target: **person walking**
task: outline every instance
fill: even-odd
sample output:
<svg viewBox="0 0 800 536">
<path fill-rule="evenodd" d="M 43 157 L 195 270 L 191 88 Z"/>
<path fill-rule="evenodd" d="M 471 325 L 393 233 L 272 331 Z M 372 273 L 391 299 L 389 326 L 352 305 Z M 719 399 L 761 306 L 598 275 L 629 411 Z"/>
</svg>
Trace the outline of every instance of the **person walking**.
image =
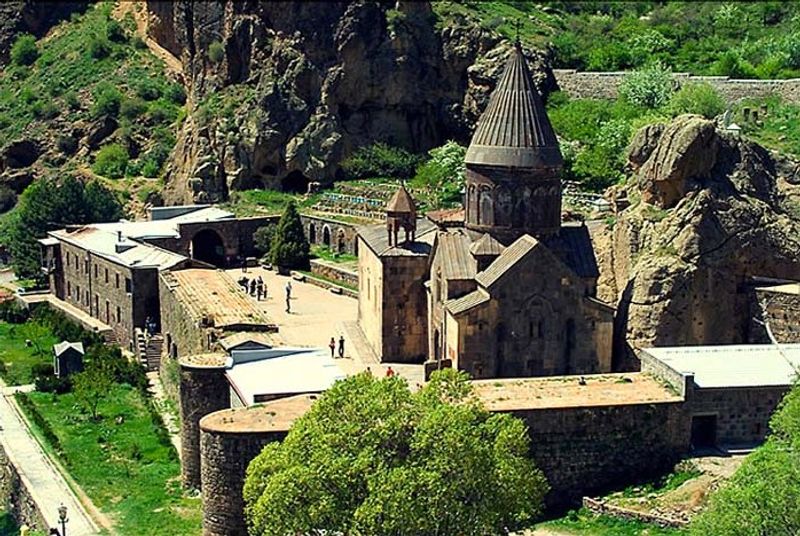
<svg viewBox="0 0 800 536">
<path fill-rule="evenodd" d="M 344 358 L 344 352 L 345 340 L 342 334 L 339 339 L 338 353 L 340 358 Z"/>
<path fill-rule="evenodd" d="M 253 280 L 250 280 L 250 295 L 253 296 L 255 295 L 257 283 L 255 279 L 251 279 Z"/>
<path fill-rule="evenodd" d="M 330 353 L 331 351 L 331 356 L 332 358 L 336 357 L 334 355 L 336 345 L 335 338 L 333 337 L 332 336 L 329 343 Z"/>
<path fill-rule="evenodd" d="M 291 281 L 287 281 L 285 288 L 286 296 L 286 311 L 287 313 L 291 313 L 291 302 L 290 304 L 292 290 Z"/>
<path fill-rule="evenodd" d="M 257 301 L 261 301 L 261 298 L 263 293 L 264 287 L 263 280 L 259 280 L 257 283 Z"/>
</svg>

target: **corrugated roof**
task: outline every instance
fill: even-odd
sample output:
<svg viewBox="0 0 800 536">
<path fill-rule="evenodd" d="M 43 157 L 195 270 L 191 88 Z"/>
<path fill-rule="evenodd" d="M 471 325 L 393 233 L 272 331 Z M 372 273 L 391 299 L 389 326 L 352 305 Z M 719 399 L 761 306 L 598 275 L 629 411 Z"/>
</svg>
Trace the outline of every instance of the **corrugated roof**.
<svg viewBox="0 0 800 536">
<path fill-rule="evenodd" d="M 416 212 L 416 204 L 404 185 L 401 185 L 387 204 L 386 210 L 390 212 L 408 213 L 415 214 Z"/>
<path fill-rule="evenodd" d="M 469 164 L 527 168 L 558 167 L 564 165 L 555 134 L 548 118 L 541 98 L 533 83 L 532 77 L 520 45 L 516 43 L 501 78 L 491 96 L 488 106 L 481 116 L 466 155 L 465 162 Z"/>
<path fill-rule="evenodd" d="M 439 232 L 437 235 L 436 257 L 440 262 L 442 273 L 442 277 L 446 280 L 457 279 L 462 280 L 474 278 L 477 272 L 477 263 L 474 257 L 469 253 L 470 241 L 468 236 L 461 232 Z"/>
<path fill-rule="evenodd" d="M 643 351 L 680 373 L 694 375 L 694 383 L 701 388 L 751 387 L 770 386 L 792 386 L 796 380 L 800 364 L 800 344 L 784 344 L 779 348 L 774 345 L 742 345 L 696 346 L 649 348 Z"/>
<path fill-rule="evenodd" d="M 527 254 L 536 247 L 540 245 L 539 241 L 529 235 L 523 235 L 503 251 L 503 253 L 485 270 L 477 275 L 476 279 L 480 285 L 488 288 L 501 278 L 504 274 Z"/>
<path fill-rule="evenodd" d="M 489 296 L 485 291 L 478 289 L 459 298 L 446 301 L 444 304 L 445 307 L 451 314 L 456 315 L 463 313 L 490 300 Z"/>
<path fill-rule="evenodd" d="M 504 251 L 505 247 L 498 241 L 488 233 L 484 233 L 481 237 L 470 246 L 470 252 L 475 256 L 499 256 Z"/>
</svg>

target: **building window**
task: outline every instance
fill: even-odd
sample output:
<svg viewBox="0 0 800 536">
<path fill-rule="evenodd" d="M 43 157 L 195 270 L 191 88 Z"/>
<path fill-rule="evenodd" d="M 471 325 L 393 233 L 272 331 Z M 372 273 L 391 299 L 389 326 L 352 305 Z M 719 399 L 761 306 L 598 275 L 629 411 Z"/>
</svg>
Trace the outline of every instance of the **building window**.
<svg viewBox="0 0 800 536">
<path fill-rule="evenodd" d="M 84 273 L 88 275 L 89 273 L 89 263 L 88 259 L 84 261 Z"/>
<path fill-rule="evenodd" d="M 116 317 L 117 323 L 121 322 L 121 310 L 119 306 L 117 306 L 116 309 Z"/>
<path fill-rule="evenodd" d="M 70 259 L 70 255 L 69 252 L 66 252 L 66 265 L 69 266 Z"/>
<path fill-rule="evenodd" d="M 107 268 L 105 268 L 104 277 L 106 285 L 107 284 L 109 283 L 109 273 Z"/>
<path fill-rule="evenodd" d="M 545 330 L 544 326 L 544 322 L 545 321 L 541 320 L 538 323 L 538 337 L 543 339 Z"/>
<path fill-rule="evenodd" d="M 99 317 L 99 295 L 96 294 L 94 298 L 94 305 L 95 317 Z"/>
<path fill-rule="evenodd" d="M 95 263 L 94 268 L 94 277 L 97 278 L 98 276 L 98 267 Z"/>
<path fill-rule="evenodd" d="M 105 319 L 106 323 L 109 323 L 111 319 L 110 316 L 110 303 L 107 299 L 106 301 L 105 314 Z"/>
<path fill-rule="evenodd" d="M 127 293 L 131 293 L 132 291 L 132 283 L 130 278 L 125 278 L 125 290 Z"/>
<path fill-rule="evenodd" d="M 70 299 L 72 296 L 71 282 L 67 282 L 67 294 Z"/>
<path fill-rule="evenodd" d="M 76 285 L 76 289 L 75 300 L 77 302 L 79 302 L 81 298 L 81 290 L 79 285 Z"/>
<path fill-rule="evenodd" d="M 118 289 L 120 285 L 120 278 L 119 273 L 115 273 L 115 288 L 117 288 Z"/>
<path fill-rule="evenodd" d="M 90 301 L 90 295 L 88 290 L 86 292 L 85 290 L 84 302 L 84 306 L 85 304 L 88 308 Z"/>
</svg>

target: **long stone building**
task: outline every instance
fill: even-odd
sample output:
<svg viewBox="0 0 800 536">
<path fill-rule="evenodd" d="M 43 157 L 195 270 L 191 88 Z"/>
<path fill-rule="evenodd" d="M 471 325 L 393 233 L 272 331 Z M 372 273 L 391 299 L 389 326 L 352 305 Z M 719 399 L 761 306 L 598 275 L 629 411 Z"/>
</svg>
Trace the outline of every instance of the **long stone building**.
<svg viewBox="0 0 800 536">
<path fill-rule="evenodd" d="M 453 366 L 469 372 L 474 378 L 512 377 L 604 372 L 610 371 L 614 309 L 596 298 L 598 270 L 588 231 L 584 224 L 561 224 L 561 170 L 563 162 L 557 140 L 533 81 L 520 46 L 516 46 L 479 122 L 466 155 L 465 209 L 459 222 L 418 218 L 414 201 L 403 186 L 387 205 L 386 225 L 361 228 L 359 254 L 359 325 L 375 353 L 384 361 L 429 364 L 431 368 Z"/>
</svg>

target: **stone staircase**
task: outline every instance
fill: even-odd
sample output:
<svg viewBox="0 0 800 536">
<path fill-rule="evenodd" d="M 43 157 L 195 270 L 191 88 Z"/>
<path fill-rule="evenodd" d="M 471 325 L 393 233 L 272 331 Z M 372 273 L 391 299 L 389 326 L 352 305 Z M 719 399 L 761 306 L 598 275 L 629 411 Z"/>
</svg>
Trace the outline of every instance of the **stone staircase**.
<svg viewBox="0 0 800 536">
<path fill-rule="evenodd" d="M 143 330 L 136 328 L 136 356 L 146 371 L 158 371 L 160 367 L 161 356 L 163 345 L 163 337 L 159 332 L 153 335 L 149 335 Z"/>
</svg>

